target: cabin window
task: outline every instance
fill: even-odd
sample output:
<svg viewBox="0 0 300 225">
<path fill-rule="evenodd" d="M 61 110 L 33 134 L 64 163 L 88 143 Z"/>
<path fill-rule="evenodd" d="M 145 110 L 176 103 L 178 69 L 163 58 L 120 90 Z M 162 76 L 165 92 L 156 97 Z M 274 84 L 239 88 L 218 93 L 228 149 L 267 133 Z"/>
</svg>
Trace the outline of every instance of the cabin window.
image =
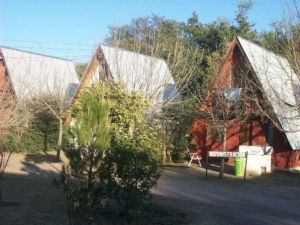
<svg viewBox="0 0 300 225">
<path fill-rule="evenodd" d="M 100 65 L 96 67 L 92 75 L 91 82 L 89 83 L 94 84 L 92 83 L 102 80 L 104 80 L 108 77 L 105 77 L 105 72 L 103 68 L 103 65 L 100 64 Z"/>
<path fill-rule="evenodd" d="M 239 145 L 251 145 L 252 131 L 251 123 L 249 122 L 241 122 L 240 126 L 239 135 Z"/>
<path fill-rule="evenodd" d="M 242 89 L 243 88 L 225 88 L 223 93 L 225 98 L 229 101 L 229 103 L 233 104 L 237 102 L 240 97 Z"/>
<path fill-rule="evenodd" d="M 207 138 L 212 141 L 218 141 L 222 142 L 223 140 L 223 136 L 224 138 L 223 132 L 219 129 L 218 129 L 215 127 L 213 127 L 209 126 L 208 129 L 207 134 Z"/>
<path fill-rule="evenodd" d="M 110 80 L 111 78 L 109 75 L 109 70 L 106 65 L 107 64 L 103 63 L 100 68 L 99 75 L 99 79 L 102 80 Z"/>
<path fill-rule="evenodd" d="M 165 86 L 163 94 L 163 101 L 179 101 L 181 98 L 180 94 L 175 84 L 169 83 Z"/>
<path fill-rule="evenodd" d="M 264 124 L 264 131 L 266 139 L 266 142 L 270 145 L 272 145 L 274 142 L 275 128 L 274 124 L 270 121 Z"/>
<path fill-rule="evenodd" d="M 69 83 L 66 93 L 66 94 L 65 98 L 67 102 L 71 102 L 72 99 L 76 92 L 78 85 L 78 83 Z"/>
<path fill-rule="evenodd" d="M 97 81 L 99 81 L 99 67 L 96 67 L 96 68 L 92 75 L 91 84 Z"/>
<path fill-rule="evenodd" d="M 267 143 L 271 145 L 272 143 L 273 145 L 274 135 L 274 127 L 273 123 L 269 123 L 267 129 Z"/>
</svg>

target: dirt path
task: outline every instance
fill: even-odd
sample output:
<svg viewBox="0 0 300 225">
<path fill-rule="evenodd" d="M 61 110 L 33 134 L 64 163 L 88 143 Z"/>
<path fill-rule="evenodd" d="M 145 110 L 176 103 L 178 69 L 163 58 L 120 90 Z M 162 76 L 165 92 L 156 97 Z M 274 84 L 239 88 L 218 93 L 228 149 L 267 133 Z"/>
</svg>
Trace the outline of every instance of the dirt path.
<svg viewBox="0 0 300 225">
<path fill-rule="evenodd" d="M 204 170 L 199 169 L 179 168 L 169 168 L 164 173 L 159 182 L 157 187 L 154 192 L 155 195 L 154 200 L 157 204 L 161 204 L 167 207 L 179 210 L 187 215 L 186 224 L 209 224 L 252 225 L 261 224 L 268 225 L 279 224 L 300 225 L 300 176 L 291 176 L 287 174 L 275 173 L 274 175 L 261 177 L 257 179 L 252 179 L 245 182 L 227 177 L 224 181 L 220 181 L 214 173 L 207 181 L 204 177 Z"/>
<path fill-rule="evenodd" d="M 249 180 L 245 182 L 228 176 L 222 182 L 217 178 L 216 173 L 211 172 L 208 179 L 204 179 L 204 170 L 192 168 L 168 168 L 164 172 L 153 193 L 154 194 L 153 203 L 167 212 L 180 212 L 176 215 L 185 215 L 177 221 L 176 216 L 168 215 L 159 218 L 160 225 L 165 218 L 166 224 L 192 224 L 223 225 L 227 224 L 234 225 L 266 225 L 284 224 L 293 225 L 300 224 L 300 175 L 293 175 L 280 173 Z M 61 189 L 56 188 L 53 184 L 53 180 L 60 173 L 62 164 L 55 161 L 55 152 L 49 155 L 41 154 L 18 154 L 13 156 L 9 164 L 3 185 L 5 201 L 11 204 L 0 208 L 0 225 L 61 225 L 68 224 L 67 212 L 65 198 Z M 182 223 L 183 218 L 187 220 Z M 174 221 L 169 220 L 174 217 Z"/>
<path fill-rule="evenodd" d="M 12 156 L 7 169 L 3 183 L 4 199 L 7 203 L 7 206 L 0 208 L 0 225 L 52 225 L 57 224 L 61 225 L 68 224 L 65 200 L 62 190 L 53 185 L 53 179 L 58 176 L 61 169 L 62 163 L 57 163 L 55 160 L 55 152 L 47 154 L 16 154 Z"/>
</svg>

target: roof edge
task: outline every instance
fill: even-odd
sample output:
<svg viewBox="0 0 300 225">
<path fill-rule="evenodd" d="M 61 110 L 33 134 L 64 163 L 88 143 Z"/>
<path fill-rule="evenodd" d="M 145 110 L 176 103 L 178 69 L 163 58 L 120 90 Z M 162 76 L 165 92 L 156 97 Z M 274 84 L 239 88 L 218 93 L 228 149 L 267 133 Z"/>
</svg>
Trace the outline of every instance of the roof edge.
<svg viewBox="0 0 300 225">
<path fill-rule="evenodd" d="M 154 59 L 164 61 L 162 62 L 166 63 L 165 59 L 153 56 L 150 56 L 143 53 L 132 51 L 134 50 L 130 50 L 126 49 L 113 46 L 106 45 L 100 44 L 98 45 L 102 48 L 103 47 L 111 48 L 117 50 L 124 51 L 130 53 L 137 54 L 145 57 Z"/>
<path fill-rule="evenodd" d="M 285 60 L 288 61 L 288 62 L 290 65 L 289 61 L 283 56 L 278 54 L 273 51 L 263 47 L 263 46 L 260 45 L 252 41 L 250 41 L 242 37 L 237 35 L 236 37 L 238 40 L 240 44 L 240 39 L 241 39 L 251 44 L 252 44 L 261 49 L 264 51 L 265 51 L 277 57 L 283 59 L 281 60 Z M 241 43 L 240 45 L 242 46 Z"/>
<path fill-rule="evenodd" d="M 38 53 L 26 50 L 19 49 L 7 46 L 1 46 L 0 44 L 0 49 L 8 49 L 17 51 L 31 54 L 45 57 L 52 58 L 65 61 L 72 62 L 74 62 L 70 59 L 68 59 L 60 57 L 48 55 L 40 53 Z M 4 55 L 3 55 L 4 57 L 6 56 Z"/>
</svg>

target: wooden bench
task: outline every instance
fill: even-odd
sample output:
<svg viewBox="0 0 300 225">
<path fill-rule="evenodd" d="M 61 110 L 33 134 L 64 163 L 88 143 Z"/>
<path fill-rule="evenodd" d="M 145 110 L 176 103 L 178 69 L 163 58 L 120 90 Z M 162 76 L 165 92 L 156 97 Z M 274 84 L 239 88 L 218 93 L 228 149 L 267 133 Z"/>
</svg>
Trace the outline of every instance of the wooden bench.
<svg viewBox="0 0 300 225">
<path fill-rule="evenodd" d="M 187 148 L 188 151 L 191 159 L 190 160 L 188 166 L 190 166 L 193 160 L 197 160 L 200 167 L 202 166 L 201 161 L 202 159 L 201 150 L 197 149 L 194 150 L 194 149 Z"/>
</svg>

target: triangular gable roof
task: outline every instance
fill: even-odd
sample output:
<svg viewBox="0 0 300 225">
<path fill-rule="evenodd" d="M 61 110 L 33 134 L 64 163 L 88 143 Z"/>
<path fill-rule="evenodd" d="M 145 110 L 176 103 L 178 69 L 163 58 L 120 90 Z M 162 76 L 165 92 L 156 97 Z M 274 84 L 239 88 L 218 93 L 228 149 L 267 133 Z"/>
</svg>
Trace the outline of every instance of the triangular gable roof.
<svg viewBox="0 0 300 225">
<path fill-rule="evenodd" d="M 297 95 L 299 95 L 299 85 L 300 83 L 298 78 L 288 61 L 288 60 L 245 39 L 240 37 L 236 37 L 239 45 L 242 51 L 246 57 L 260 83 L 262 88 L 270 103 L 277 118 L 280 123 L 293 150 L 300 150 L 300 116 L 297 105 Z"/>
<path fill-rule="evenodd" d="M 56 57 L 48 56 L 36 53 L 0 46 L 0 50 L 2 53 L 14 90 L 16 94 L 17 98 L 30 98 L 42 94 L 53 94 L 62 98 L 66 97 L 70 85 L 78 84 L 79 82 L 73 62 L 69 60 Z"/>
<path fill-rule="evenodd" d="M 92 82 L 99 79 L 98 75 L 99 69 L 97 69 L 94 75 L 90 73 L 91 67 L 95 66 L 95 61 L 98 55 L 101 55 L 104 64 L 108 66 L 107 71 L 110 74 L 105 77 L 110 77 L 115 81 L 122 83 L 128 90 L 140 91 L 144 93 L 146 97 L 153 101 L 155 103 L 161 103 L 170 95 L 177 99 L 178 99 L 178 94 L 171 74 L 165 61 L 161 59 L 144 55 L 139 53 L 118 48 L 99 45 L 90 64 L 82 78 L 81 83 L 76 95 L 74 98 L 76 98 L 80 89 L 89 84 L 88 79 Z M 168 96 L 166 96 L 165 90 L 168 85 Z"/>
</svg>

